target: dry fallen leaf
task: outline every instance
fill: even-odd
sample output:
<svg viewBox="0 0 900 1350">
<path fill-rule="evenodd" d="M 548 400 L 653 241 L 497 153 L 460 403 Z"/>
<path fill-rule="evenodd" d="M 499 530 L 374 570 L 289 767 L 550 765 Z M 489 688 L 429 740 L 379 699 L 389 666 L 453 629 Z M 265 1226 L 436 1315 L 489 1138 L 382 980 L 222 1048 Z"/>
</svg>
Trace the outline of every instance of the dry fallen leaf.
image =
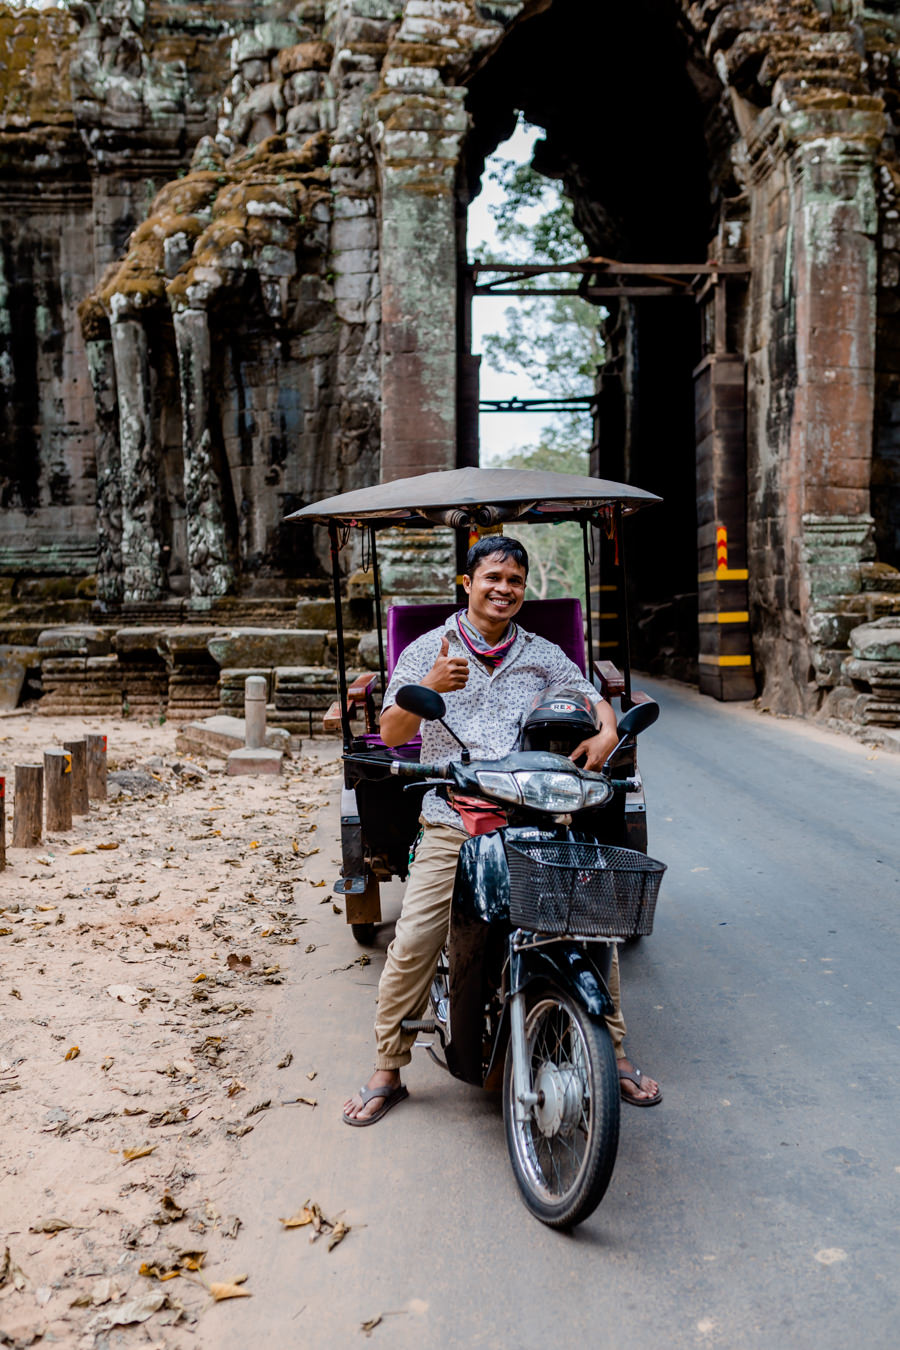
<svg viewBox="0 0 900 1350">
<path fill-rule="evenodd" d="M 240 957 L 235 953 L 231 952 L 227 958 L 227 965 L 230 970 L 240 970 L 245 971 L 249 969 L 251 965 L 251 957 L 247 954 Z"/>
<path fill-rule="evenodd" d="M 381 1315 L 377 1315 L 361 1323 L 361 1330 L 368 1336 L 383 1320 Z"/>
<path fill-rule="evenodd" d="M 76 1044 L 68 1050 L 64 1057 L 64 1061 L 70 1061 L 76 1059 L 80 1054 L 80 1049 Z"/>
<path fill-rule="evenodd" d="M 154 1217 L 153 1222 L 160 1226 L 178 1221 L 184 1218 L 186 1211 L 177 1202 L 167 1189 L 160 1199 L 160 1213 Z"/>
<path fill-rule="evenodd" d="M 182 1105 L 152 1115 L 149 1122 L 151 1127 L 154 1127 L 173 1124 L 183 1124 L 188 1117 L 188 1106 Z"/>
<path fill-rule="evenodd" d="M 294 1215 L 286 1219 L 282 1218 L 279 1219 L 285 1230 L 306 1226 L 313 1222 L 314 1216 L 312 1210 L 304 1207 Z"/>
<path fill-rule="evenodd" d="M 251 840 L 249 846 L 251 849 L 255 849 L 259 848 L 259 842 L 255 840 Z"/>
<path fill-rule="evenodd" d="M 248 1118 L 271 1108 L 272 1104 L 271 1099 L 266 1099 L 250 1108 L 245 1114 L 245 1118 Z"/>
<path fill-rule="evenodd" d="M 74 856 L 87 854 L 90 850 L 85 846 L 81 845 L 74 848 L 69 851 L 69 856 Z"/>
<path fill-rule="evenodd" d="M 107 1276 L 98 1280 L 91 1292 L 90 1301 L 94 1306 L 101 1306 L 108 1302 L 117 1300 L 123 1296 L 124 1292 L 111 1277 Z"/>
<path fill-rule="evenodd" d="M 152 1154 L 159 1145 L 147 1145 L 134 1149 L 127 1149 L 123 1150 L 123 1158 L 125 1163 L 127 1163 Z"/>
<path fill-rule="evenodd" d="M 242 1281 L 247 1278 L 243 1275 L 232 1282 L 210 1283 L 208 1289 L 214 1300 L 220 1301 L 232 1298 L 239 1298 L 252 1296 L 250 1291 L 242 1287 Z"/>
<path fill-rule="evenodd" d="M 178 1257 L 178 1264 L 181 1269 L 192 1271 L 200 1271 L 203 1266 L 206 1255 L 206 1250 L 192 1249 L 181 1252 Z"/>
<path fill-rule="evenodd" d="M 144 1262 L 139 1266 L 139 1274 L 145 1277 L 155 1279 L 161 1282 L 165 1282 L 178 1277 L 179 1273 L 177 1266 L 168 1267 Z"/>
<path fill-rule="evenodd" d="M 136 1298 L 132 1299 L 109 1312 L 103 1320 L 102 1326 L 107 1329 L 116 1326 L 122 1326 L 145 1321 L 156 1312 L 167 1306 L 169 1298 L 165 1292 L 151 1290 Z M 93 1329 L 100 1330 L 101 1326 L 97 1325 Z"/>
<path fill-rule="evenodd" d="M 124 984 L 118 984 L 107 986 L 106 992 L 109 996 L 117 1000 L 130 1005 L 138 1005 L 141 1001 L 141 995 L 136 986 Z"/>
<path fill-rule="evenodd" d="M 346 1224 L 339 1220 L 334 1226 L 328 1244 L 328 1252 L 332 1251 L 344 1238 L 351 1230 L 351 1226 Z"/>
<path fill-rule="evenodd" d="M 73 1228 L 72 1222 L 56 1217 L 51 1217 L 44 1220 L 39 1221 L 30 1227 L 29 1231 L 37 1233 L 47 1233 L 52 1235 L 65 1230 Z"/>
<path fill-rule="evenodd" d="M 307 1072 L 306 1076 L 309 1081 L 313 1081 L 317 1076 L 317 1071 L 313 1070 L 308 1072 Z"/>
<path fill-rule="evenodd" d="M 108 842 L 104 843 L 98 843 L 96 847 L 99 850 L 105 851 L 116 850 L 119 846 L 119 842 Z"/>
<path fill-rule="evenodd" d="M 12 1259 L 9 1247 L 6 1247 L 0 1264 L 0 1290 L 10 1281 L 16 1290 L 20 1292 L 27 1286 L 27 1280 L 23 1271 Z"/>
</svg>

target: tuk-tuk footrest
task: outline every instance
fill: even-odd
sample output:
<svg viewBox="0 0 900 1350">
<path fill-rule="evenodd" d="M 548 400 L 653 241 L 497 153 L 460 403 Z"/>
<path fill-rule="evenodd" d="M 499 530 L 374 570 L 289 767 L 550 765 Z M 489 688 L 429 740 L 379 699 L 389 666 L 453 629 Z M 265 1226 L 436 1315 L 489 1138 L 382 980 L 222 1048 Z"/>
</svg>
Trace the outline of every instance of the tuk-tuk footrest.
<svg viewBox="0 0 900 1350">
<path fill-rule="evenodd" d="M 401 1023 L 401 1031 L 408 1034 L 434 1034 L 437 1029 L 436 1022 L 432 1019 L 412 1020 L 414 1019 L 404 1019 Z"/>
</svg>

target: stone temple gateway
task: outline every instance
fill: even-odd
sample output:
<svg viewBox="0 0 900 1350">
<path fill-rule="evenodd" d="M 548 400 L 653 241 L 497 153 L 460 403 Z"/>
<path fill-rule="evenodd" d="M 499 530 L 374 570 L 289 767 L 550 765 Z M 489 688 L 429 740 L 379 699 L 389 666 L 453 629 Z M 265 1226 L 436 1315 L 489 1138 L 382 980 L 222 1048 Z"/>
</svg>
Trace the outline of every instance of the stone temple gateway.
<svg viewBox="0 0 900 1350">
<path fill-rule="evenodd" d="M 305 502 L 387 478 L 477 462 L 478 359 L 469 351 L 470 302 L 483 275 L 467 265 L 465 220 L 488 154 L 511 133 L 518 111 L 544 130 L 535 167 L 564 184 L 591 261 L 575 275 L 587 297 L 606 307 L 607 362 L 597 374 L 593 471 L 660 492 L 667 505 L 636 522 L 629 541 L 639 658 L 692 677 L 717 698 L 762 695 L 772 707 L 898 725 L 900 721 L 900 295 L 900 17 L 892 0 L 484 0 L 74 1 L 61 9 L 0 9 L 0 643 L 29 649 L 51 625 L 94 624 L 99 631 L 262 622 L 323 627 L 321 650 L 306 665 L 328 664 L 328 616 L 315 615 L 327 568 L 326 540 L 282 522 Z M 107 663 L 140 650 L 138 638 L 98 650 L 43 642 L 44 651 Z M 418 539 L 397 542 L 396 589 L 411 554 L 429 571 Z M 198 631 L 165 650 L 192 651 L 210 679 Z"/>
</svg>

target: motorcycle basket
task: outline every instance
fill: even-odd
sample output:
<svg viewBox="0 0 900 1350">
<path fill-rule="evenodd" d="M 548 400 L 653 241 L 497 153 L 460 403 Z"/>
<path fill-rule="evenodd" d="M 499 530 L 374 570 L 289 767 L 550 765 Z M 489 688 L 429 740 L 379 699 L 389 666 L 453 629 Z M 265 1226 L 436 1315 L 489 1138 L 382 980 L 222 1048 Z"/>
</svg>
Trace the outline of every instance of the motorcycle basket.
<svg viewBox="0 0 900 1350">
<path fill-rule="evenodd" d="M 651 934 L 656 904 L 665 865 L 633 850 L 613 846 L 567 841 L 519 841 L 505 845 L 510 875 L 510 920 L 514 926 L 540 933 L 625 938 Z"/>
</svg>

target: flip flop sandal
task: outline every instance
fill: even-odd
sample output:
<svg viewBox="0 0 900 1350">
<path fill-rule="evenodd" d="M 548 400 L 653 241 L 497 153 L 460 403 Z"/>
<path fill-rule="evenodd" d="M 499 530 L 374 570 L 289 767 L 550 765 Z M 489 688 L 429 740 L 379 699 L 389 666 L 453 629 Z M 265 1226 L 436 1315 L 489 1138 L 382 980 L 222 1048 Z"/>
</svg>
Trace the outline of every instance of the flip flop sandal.
<svg viewBox="0 0 900 1350">
<path fill-rule="evenodd" d="M 637 1107 L 649 1107 L 658 1104 L 663 1100 L 661 1090 L 657 1090 L 656 1095 L 650 1098 L 640 1099 L 634 1097 L 624 1091 L 620 1088 L 620 1094 L 623 1101 Z M 640 1089 L 642 1085 L 642 1071 L 635 1067 L 634 1071 L 618 1070 L 620 1080 L 627 1080 L 635 1084 Z"/>
<path fill-rule="evenodd" d="M 342 1120 L 347 1125 L 355 1127 L 362 1127 L 374 1124 L 378 1121 L 394 1106 L 408 1097 L 408 1089 L 402 1084 L 393 1088 L 386 1085 L 369 1089 L 362 1086 L 359 1093 L 362 1106 L 374 1099 L 383 1098 L 383 1105 L 370 1115 L 362 1119 L 348 1116 L 342 1112 Z"/>
</svg>

